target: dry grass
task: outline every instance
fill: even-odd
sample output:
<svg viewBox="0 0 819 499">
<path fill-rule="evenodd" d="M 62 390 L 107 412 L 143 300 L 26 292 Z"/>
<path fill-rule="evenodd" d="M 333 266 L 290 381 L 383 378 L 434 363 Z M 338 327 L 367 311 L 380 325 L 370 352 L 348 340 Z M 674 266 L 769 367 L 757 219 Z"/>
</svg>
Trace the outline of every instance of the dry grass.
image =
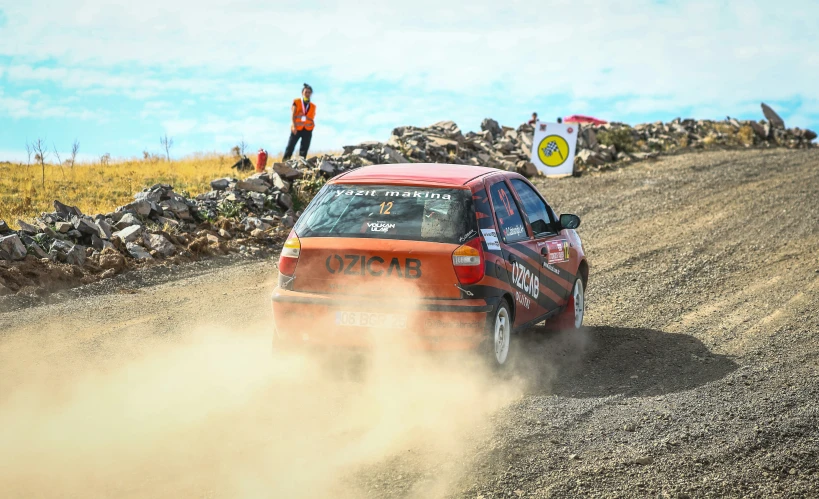
<svg viewBox="0 0 819 499">
<path fill-rule="evenodd" d="M 78 164 L 73 167 L 47 164 L 45 168 L 45 185 L 42 184 L 42 171 L 39 165 L 0 163 L 0 218 L 15 228 L 17 219 L 29 221 L 42 212 L 53 212 L 53 200 L 59 200 L 66 204 L 78 206 L 85 214 L 108 213 L 134 199 L 133 195 L 148 186 L 158 183 L 171 184 L 177 192 L 194 195 L 211 190 L 208 183 L 215 178 L 238 175 L 231 167 L 236 161 L 232 156 L 214 153 L 193 155 L 179 160 L 165 161 L 134 159 L 112 161 L 109 165 L 93 164 Z M 272 156 L 268 161 L 268 166 L 281 158 Z M 256 155 L 247 155 L 255 164 Z M 324 151 L 316 154 L 329 154 Z"/>
</svg>

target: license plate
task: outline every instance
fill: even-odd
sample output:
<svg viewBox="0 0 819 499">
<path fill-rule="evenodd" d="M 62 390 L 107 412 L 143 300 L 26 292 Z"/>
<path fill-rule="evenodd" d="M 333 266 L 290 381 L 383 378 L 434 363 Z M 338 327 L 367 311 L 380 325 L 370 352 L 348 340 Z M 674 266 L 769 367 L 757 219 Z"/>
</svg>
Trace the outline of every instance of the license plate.
<svg viewBox="0 0 819 499">
<path fill-rule="evenodd" d="M 391 329 L 404 329 L 407 325 L 407 316 L 404 314 L 368 313 L 370 312 L 342 312 L 340 311 L 335 313 L 335 324 L 343 326 L 368 327 L 375 328 L 381 327 Z"/>
</svg>

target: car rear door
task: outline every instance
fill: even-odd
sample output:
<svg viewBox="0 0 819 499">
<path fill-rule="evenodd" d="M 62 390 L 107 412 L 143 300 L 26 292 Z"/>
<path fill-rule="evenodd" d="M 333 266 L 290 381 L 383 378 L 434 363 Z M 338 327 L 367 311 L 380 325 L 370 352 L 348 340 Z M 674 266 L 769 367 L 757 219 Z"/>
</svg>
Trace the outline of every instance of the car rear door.
<svg viewBox="0 0 819 499">
<path fill-rule="evenodd" d="M 533 233 L 534 247 L 540 260 L 540 266 L 541 285 L 546 289 L 546 293 L 558 307 L 565 304 L 574 283 L 574 275 L 571 270 L 577 266 L 572 266 L 577 254 L 570 243 L 569 239 L 556 230 L 558 226 L 552 211 L 537 190 L 528 182 L 521 178 L 511 178 L 510 183 L 522 207 L 525 218 Z"/>
<path fill-rule="evenodd" d="M 485 181 L 496 223 L 499 242 L 502 249 L 508 281 L 514 290 L 515 312 L 515 326 L 525 324 L 545 314 L 548 310 L 543 307 L 540 279 L 540 257 L 519 205 L 512 193 L 504 174 L 498 174 L 490 177 Z"/>
</svg>

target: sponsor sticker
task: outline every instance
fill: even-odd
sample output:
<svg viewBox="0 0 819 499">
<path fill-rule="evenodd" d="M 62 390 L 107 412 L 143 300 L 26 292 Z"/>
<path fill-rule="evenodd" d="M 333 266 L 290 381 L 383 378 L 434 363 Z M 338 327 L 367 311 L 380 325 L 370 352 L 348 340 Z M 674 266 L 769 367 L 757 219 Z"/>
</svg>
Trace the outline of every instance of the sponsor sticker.
<svg viewBox="0 0 819 499">
<path fill-rule="evenodd" d="M 353 255 L 348 254 L 344 255 L 334 254 L 327 257 L 325 263 L 326 270 L 331 274 L 356 275 L 367 275 L 378 277 L 383 275 L 388 277 L 393 275 L 408 279 L 419 279 L 422 275 L 421 260 L 413 258 L 406 258 L 402 261 L 397 258 L 393 258 L 387 263 L 385 259 L 379 256 Z"/>
<path fill-rule="evenodd" d="M 559 269 L 558 268 L 553 266 L 546 262 L 543 262 L 543 267 L 549 270 L 554 273 L 559 275 L 560 273 Z"/>
<path fill-rule="evenodd" d="M 528 268 L 517 262 L 515 262 L 512 267 L 512 280 L 514 285 L 536 299 L 539 295 L 539 277 L 535 271 L 535 273 L 531 272 Z"/>
<path fill-rule="evenodd" d="M 452 200 L 451 195 L 447 193 L 443 194 L 427 191 L 380 190 L 340 190 L 334 192 L 334 197 L 347 196 L 362 196 L 385 197 L 421 198 L 428 199 L 433 199 Z"/>
<path fill-rule="evenodd" d="M 476 236 L 476 231 L 473 229 L 463 236 L 459 238 L 459 242 L 463 243 L 464 242 L 469 239 L 471 239 L 475 234 Z"/>
<path fill-rule="evenodd" d="M 396 227 L 395 223 L 384 222 L 382 221 L 375 222 L 370 222 L 366 224 L 371 232 L 387 232 L 392 229 Z"/>
<path fill-rule="evenodd" d="M 567 240 L 558 240 L 554 241 L 546 241 L 547 251 L 547 263 L 551 264 L 554 263 L 561 263 L 569 261 L 570 257 L 570 246 Z"/>
<path fill-rule="evenodd" d="M 521 225 L 514 226 L 503 229 L 505 237 L 513 237 L 525 234 L 525 228 Z"/>
<path fill-rule="evenodd" d="M 487 245 L 488 250 L 492 250 L 499 251 L 501 250 L 498 237 L 495 229 L 481 229 L 481 232 L 485 241 Z"/>
<path fill-rule="evenodd" d="M 527 296 L 519 291 L 515 291 L 515 299 L 517 303 L 518 303 L 528 310 L 529 308 L 530 310 L 531 303 L 531 299 Z"/>
</svg>

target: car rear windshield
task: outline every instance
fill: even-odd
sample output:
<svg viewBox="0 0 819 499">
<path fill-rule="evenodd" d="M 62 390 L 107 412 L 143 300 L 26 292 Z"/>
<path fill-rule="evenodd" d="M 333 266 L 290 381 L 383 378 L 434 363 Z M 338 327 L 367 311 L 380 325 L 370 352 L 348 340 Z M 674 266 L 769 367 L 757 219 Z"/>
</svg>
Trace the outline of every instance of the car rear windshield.
<svg viewBox="0 0 819 499">
<path fill-rule="evenodd" d="M 477 234 L 475 217 L 470 190 L 463 189 L 384 185 L 348 185 L 332 184 L 324 187 L 313 200 L 294 228 L 300 237 L 343 237 L 411 240 L 450 243 L 461 243 Z"/>
</svg>

